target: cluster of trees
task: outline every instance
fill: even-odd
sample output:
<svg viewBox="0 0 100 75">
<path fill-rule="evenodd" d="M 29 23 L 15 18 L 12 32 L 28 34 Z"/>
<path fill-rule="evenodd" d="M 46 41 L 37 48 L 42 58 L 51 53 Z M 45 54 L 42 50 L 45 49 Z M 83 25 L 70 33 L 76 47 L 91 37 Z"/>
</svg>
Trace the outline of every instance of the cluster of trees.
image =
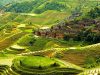
<svg viewBox="0 0 100 75">
<path fill-rule="evenodd" d="M 34 35 L 27 35 L 25 36 L 17 42 L 19 43 L 17 44 L 24 46 L 33 46 L 33 44 L 34 44 L 36 40 L 33 36 Z"/>
<path fill-rule="evenodd" d="M 92 43 L 99 43 L 100 41 L 100 33 L 98 32 L 93 32 L 92 29 L 96 28 L 96 26 L 94 23 L 93 25 L 89 25 L 91 26 L 84 28 L 85 29 L 81 30 L 81 32 L 80 32 L 77 34 L 75 35 L 78 35 L 72 38 L 74 41 L 80 41 Z M 99 7 L 95 7 L 95 8 L 90 10 L 87 14 L 87 15 L 82 18 L 83 21 L 85 18 L 90 18 L 94 19 L 100 17 L 100 8 Z M 64 38 L 64 40 L 69 40 L 70 39 L 70 35 L 65 35 Z M 77 22 L 75 18 L 73 22 Z M 82 19 L 78 20 L 79 21 Z"/>
<path fill-rule="evenodd" d="M 98 66 L 99 64 L 100 66 L 100 56 L 97 56 L 93 57 L 87 57 L 85 61 L 84 67 L 87 68 L 93 68 Z"/>
<path fill-rule="evenodd" d="M 7 10 L 5 11 L 10 12 L 23 13 L 25 13 L 33 11 L 33 9 L 35 9 L 45 1 L 43 0 L 44 1 L 38 0 L 34 0 L 36 1 L 27 1 L 19 3 L 17 3 L 13 4 L 5 9 Z"/>
<path fill-rule="evenodd" d="M 14 12 L 18 12 L 16 13 L 21 12 L 28 12 L 32 10 L 34 8 L 32 7 L 33 3 L 31 2 L 27 2 L 29 3 L 25 2 L 23 3 L 17 3 L 12 5 L 8 8 L 6 8 L 6 11 L 9 12 L 9 11 Z"/>
<path fill-rule="evenodd" d="M 90 30 L 82 30 L 75 38 L 75 40 L 80 41 L 92 43 L 96 43 L 100 42 L 100 34 L 99 33 L 95 33 Z"/>
<path fill-rule="evenodd" d="M 38 14 L 39 14 L 47 10 L 54 10 L 61 11 L 65 9 L 65 6 L 62 4 L 57 3 L 59 2 L 47 2 L 45 5 L 44 1 L 45 3 L 45 0 L 40 1 L 42 0 L 34 0 L 36 1 L 32 1 L 19 3 L 12 4 L 12 5 L 6 8 L 6 11 L 9 12 L 24 13 L 27 12 L 25 13 L 33 11 Z M 40 4 L 41 6 L 44 2 L 44 6 L 40 7 Z"/>
<path fill-rule="evenodd" d="M 2 5 L 0 3 L 0 8 L 2 8 Z"/>
<path fill-rule="evenodd" d="M 91 26 L 87 28 L 82 30 L 77 36 L 75 39 L 75 40 L 87 42 L 94 43 L 99 43 L 100 41 L 100 34 L 96 32 L 92 32 L 92 29 L 95 28 L 96 25 L 91 25 Z M 96 7 L 92 9 L 86 14 L 88 15 L 82 18 L 88 18 L 86 17 L 90 18 L 94 18 L 93 19 L 100 17 L 100 8 L 98 7 Z"/>
<path fill-rule="evenodd" d="M 89 30 L 85 29 L 82 29 L 84 30 L 80 30 L 82 31 L 77 34 L 76 35 L 75 37 L 71 38 L 70 39 L 70 35 L 65 35 L 63 39 L 66 40 L 74 39 L 72 40 L 74 41 L 79 41 L 91 43 L 96 44 L 94 43 L 99 43 L 100 41 L 100 33 L 94 32 L 90 29 Z"/>
<path fill-rule="evenodd" d="M 88 16 L 92 17 L 90 18 L 95 18 L 100 17 L 100 8 L 99 7 L 95 7 L 95 8 L 91 10 L 88 12 Z"/>
<path fill-rule="evenodd" d="M 49 2 L 47 3 L 46 3 L 44 7 L 36 9 L 34 12 L 37 13 L 41 13 L 48 10 L 54 10 L 61 11 L 65 9 L 65 6 L 56 2 Z"/>
</svg>

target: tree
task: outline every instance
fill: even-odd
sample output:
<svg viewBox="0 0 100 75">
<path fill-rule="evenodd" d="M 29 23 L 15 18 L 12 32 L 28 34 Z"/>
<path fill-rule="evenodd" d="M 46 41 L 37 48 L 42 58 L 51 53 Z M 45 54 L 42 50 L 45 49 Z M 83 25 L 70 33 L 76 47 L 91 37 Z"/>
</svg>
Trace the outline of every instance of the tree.
<svg viewBox="0 0 100 75">
<path fill-rule="evenodd" d="M 42 68 L 42 66 L 40 64 L 38 68 L 41 70 Z"/>
<path fill-rule="evenodd" d="M 93 8 L 95 9 L 90 10 L 90 12 L 88 12 L 88 16 L 92 18 L 96 18 L 100 16 L 100 8 L 98 7 Z"/>
<path fill-rule="evenodd" d="M 55 62 L 56 63 L 54 63 L 50 66 L 55 67 L 59 66 L 59 64 Z"/>
<path fill-rule="evenodd" d="M 64 35 L 63 39 L 67 41 L 69 40 L 69 36 L 68 35 Z"/>
<path fill-rule="evenodd" d="M 90 57 L 86 58 L 84 67 L 87 68 L 92 68 L 96 66 L 96 61 L 94 57 Z"/>
</svg>

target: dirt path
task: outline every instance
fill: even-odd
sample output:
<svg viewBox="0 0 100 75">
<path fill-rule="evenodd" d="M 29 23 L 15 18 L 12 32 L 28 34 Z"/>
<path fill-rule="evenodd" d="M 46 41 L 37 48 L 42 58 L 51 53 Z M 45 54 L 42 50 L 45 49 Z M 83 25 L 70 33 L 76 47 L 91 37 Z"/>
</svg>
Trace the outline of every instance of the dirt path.
<svg viewBox="0 0 100 75">
<path fill-rule="evenodd" d="M 37 14 L 31 13 L 18 13 L 21 15 L 33 16 L 39 16 Z"/>
</svg>

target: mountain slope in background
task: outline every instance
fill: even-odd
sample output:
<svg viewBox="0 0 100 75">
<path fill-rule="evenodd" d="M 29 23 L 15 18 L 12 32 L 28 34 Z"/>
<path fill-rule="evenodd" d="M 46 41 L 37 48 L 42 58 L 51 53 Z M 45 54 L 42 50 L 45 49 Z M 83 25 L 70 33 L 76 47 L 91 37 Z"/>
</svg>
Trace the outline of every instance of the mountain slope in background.
<svg viewBox="0 0 100 75">
<path fill-rule="evenodd" d="M 54 75 L 76 75 L 76 73 L 80 73 L 80 71 L 77 71 L 73 69 L 81 70 L 86 72 L 88 73 L 77 74 L 80 75 L 89 75 L 90 73 L 88 70 L 87 72 L 88 68 L 91 72 L 91 75 L 94 75 L 95 73 L 99 75 L 100 73 L 100 67 L 95 70 L 91 70 L 91 68 L 95 68 L 99 66 L 100 66 L 100 14 L 100 1 L 98 0 L 47 0 L 4 0 L 0 1 L 0 51 L 0 72 L 1 70 L 0 75 L 19 75 L 17 74 L 26 75 L 34 75 L 48 75 L 46 74 L 52 75 L 51 72 Z M 41 57 L 42 55 L 42 58 L 48 57 L 51 59 L 57 58 L 52 64 L 47 60 L 44 59 L 41 63 Z M 33 61 L 34 58 L 29 58 L 32 54 L 32 56 L 34 55 L 40 57 L 40 58 L 35 58 L 35 60 Z M 7 68 L 2 66 L 4 65 L 9 65 L 9 67 Z M 22 57 L 17 61 L 16 57 Z M 23 58 L 29 55 L 28 59 Z M 62 63 L 62 67 L 61 68 L 59 64 L 60 63 Z M 63 65 L 65 64 L 64 68 L 67 68 L 63 70 Z M 58 61 L 57 59 L 62 59 Z M 44 66 L 47 64 L 49 66 Z M 71 63 L 76 64 L 72 65 Z M 78 66 L 74 66 L 76 65 L 80 65 Z M 64 72 L 64 74 L 63 73 L 59 72 Z M 99 43 L 97 44 L 94 43 Z M 89 44 L 94 44 L 92 45 Z M 67 62 L 72 62 L 70 63 Z M 65 72 L 67 71 L 68 73 Z"/>
<path fill-rule="evenodd" d="M 73 16 L 69 17 L 72 19 L 74 15 L 81 14 L 81 16 L 84 12 L 84 14 L 88 12 L 93 8 L 97 6 L 100 6 L 100 1 L 96 1 L 84 0 L 4 0 L 0 1 L 1 10 L 5 11 L 5 14 L 3 13 L 1 13 L 5 15 L 2 16 L 0 16 L 2 18 L 0 22 L 1 24 L 2 25 L 7 23 L 7 24 L 11 22 L 23 23 L 27 24 L 26 23 L 30 24 L 31 22 L 31 25 L 37 24 L 40 25 L 50 25 L 50 24 L 54 25 L 54 24 L 59 22 L 59 21 L 64 19 L 65 18 L 70 16 L 71 15 Z M 35 13 L 37 16 L 23 15 L 20 14 L 21 13 L 26 13 L 31 14 L 29 13 L 33 14 Z M 10 12 L 11 13 L 6 13 L 6 12 Z M 38 15 L 36 14 L 40 14 L 41 15 Z M 18 14 L 15 13 L 20 13 Z"/>
<path fill-rule="evenodd" d="M 7 7 L 5 8 L 7 12 L 13 12 L 22 13 L 29 12 L 27 13 L 32 12 L 39 13 L 39 14 L 49 10 L 57 10 L 57 11 L 70 13 L 74 11 L 81 12 L 79 11 L 83 12 L 87 11 L 93 7 L 99 5 L 100 5 L 100 1 L 96 1 L 84 0 L 33 0 L 29 1 L 31 0 L 18 1 L 20 0 L 16 1 L 17 0 L 13 1 L 15 2 L 8 0 L 8 4 L 10 2 L 14 2 L 12 3 Z M 6 3 L 5 0 L 1 3 L 5 2 L 3 3 Z"/>
<path fill-rule="evenodd" d="M 10 3 L 15 3 L 27 1 L 33 1 L 31 0 L 0 0 L 0 5 L 4 5 L 3 6 Z"/>
</svg>

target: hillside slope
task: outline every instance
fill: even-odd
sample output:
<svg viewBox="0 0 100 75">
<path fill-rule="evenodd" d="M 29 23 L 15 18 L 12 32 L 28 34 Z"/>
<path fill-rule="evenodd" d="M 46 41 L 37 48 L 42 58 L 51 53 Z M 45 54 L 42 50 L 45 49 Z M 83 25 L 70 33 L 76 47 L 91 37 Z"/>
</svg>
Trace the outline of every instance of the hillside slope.
<svg viewBox="0 0 100 75">
<path fill-rule="evenodd" d="M 91 8 L 100 4 L 100 2 L 98 1 L 94 1 L 86 0 L 88 1 L 80 0 L 41 0 L 43 1 L 39 0 L 36 0 L 32 1 L 25 1 L 20 3 L 16 2 L 17 3 L 13 3 L 5 9 L 7 10 L 5 11 L 12 12 L 22 12 L 20 13 L 25 12 L 29 12 L 42 13 L 48 10 L 57 10 L 57 11 L 70 13 L 75 12 L 82 12 L 87 10 L 87 11 Z"/>
<path fill-rule="evenodd" d="M 29 1 L 29 0 L 2 0 L 1 2 L 0 0 L 0 5 L 5 5 L 11 3 L 16 3 L 20 2 Z M 31 1 L 33 0 L 30 0 Z"/>
<path fill-rule="evenodd" d="M 35 32 L 34 33 L 39 36 L 49 37 L 56 38 L 61 38 L 65 40 L 70 40 L 71 38 L 76 41 L 83 41 L 87 42 L 94 43 L 100 42 L 99 35 L 100 37 L 99 31 L 100 33 L 100 20 L 99 22 L 100 18 L 100 8 L 98 7 L 92 9 L 84 16 L 76 17 L 74 20 L 70 21 L 66 21 L 66 20 L 60 23 L 59 23 L 55 26 L 53 26 L 49 29 L 41 30 L 41 29 Z"/>
</svg>

